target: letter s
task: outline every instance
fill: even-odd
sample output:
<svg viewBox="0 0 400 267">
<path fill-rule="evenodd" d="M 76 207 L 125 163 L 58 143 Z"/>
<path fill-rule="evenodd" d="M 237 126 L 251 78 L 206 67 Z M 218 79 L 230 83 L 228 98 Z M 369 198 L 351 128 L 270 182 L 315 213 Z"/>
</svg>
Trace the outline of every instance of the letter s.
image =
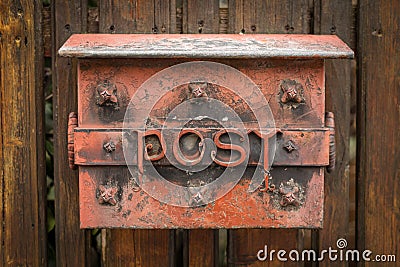
<svg viewBox="0 0 400 267">
<path fill-rule="evenodd" d="M 223 149 L 226 150 L 233 150 L 239 152 L 240 156 L 237 160 L 230 162 L 232 161 L 225 161 L 221 160 L 216 157 L 215 156 L 214 162 L 221 166 L 228 167 L 234 167 L 239 165 L 245 161 L 247 155 L 245 149 L 241 146 L 236 144 L 226 143 L 221 142 L 221 137 L 223 134 L 227 134 L 232 133 L 238 135 L 243 141 L 244 137 L 243 138 L 242 133 L 236 130 L 230 129 L 229 131 L 224 129 L 225 130 L 218 131 L 214 136 L 214 142 L 217 148 Z"/>
</svg>

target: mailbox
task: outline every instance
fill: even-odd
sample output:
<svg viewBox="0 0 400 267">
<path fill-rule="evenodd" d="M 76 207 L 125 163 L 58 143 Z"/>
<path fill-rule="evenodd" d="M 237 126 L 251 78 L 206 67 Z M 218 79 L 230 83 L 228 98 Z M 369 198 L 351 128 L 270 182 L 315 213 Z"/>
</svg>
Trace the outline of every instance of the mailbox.
<svg viewBox="0 0 400 267">
<path fill-rule="evenodd" d="M 322 228 L 324 193 L 324 170 L 333 170 L 335 163 L 334 115 L 325 109 L 324 59 L 353 57 L 353 53 L 337 36 L 293 35 L 176 35 L 78 34 L 70 37 L 58 52 L 61 56 L 78 58 L 78 86 L 70 90 L 78 90 L 78 111 L 70 114 L 68 128 L 69 165 L 79 171 L 80 222 L 82 228 L 270 228 L 283 227 Z"/>
</svg>

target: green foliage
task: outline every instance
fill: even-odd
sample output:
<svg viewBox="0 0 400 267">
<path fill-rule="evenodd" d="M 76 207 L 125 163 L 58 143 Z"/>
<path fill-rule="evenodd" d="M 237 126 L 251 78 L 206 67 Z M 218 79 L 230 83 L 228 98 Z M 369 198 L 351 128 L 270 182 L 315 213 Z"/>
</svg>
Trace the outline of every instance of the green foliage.
<svg viewBox="0 0 400 267">
<path fill-rule="evenodd" d="M 44 86 L 45 98 L 45 135 L 46 169 L 47 191 L 47 214 L 48 252 L 48 266 L 56 266 L 55 239 L 55 207 L 54 203 L 55 199 L 54 176 L 54 157 L 53 128 L 53 111 L 52 94 L 51 71 L 51 60 L 46 57 L 45 64 Z M 51 3 L 48 0 L 47 3 Z M 46 1 L 43 3 L 46 4 Z"/>
<path fill-rule="evenodd" d="M 98 5 L 98 0 L 88 0 L 88 7 L 97 7 Z"/>
</svg>

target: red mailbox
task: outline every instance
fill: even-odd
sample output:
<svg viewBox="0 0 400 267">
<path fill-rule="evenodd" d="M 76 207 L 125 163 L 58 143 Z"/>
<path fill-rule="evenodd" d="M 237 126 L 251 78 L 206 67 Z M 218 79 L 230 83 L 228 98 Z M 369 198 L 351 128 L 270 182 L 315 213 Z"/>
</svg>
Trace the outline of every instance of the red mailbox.
<svg viewBox="0 0 400 267">
<path fill-rule="evenodd" d="M 78 90 L 78 112 L 70 114 L 68 133 L 70 166 L 79 170 L 80 219 L 82 228 L 221 228 L 287 227 L 322 228 L 324 193 L 324 169 L 334 169 L 335 159 L 333 114 L 325 111 L 324 60 L 332 58 L 352 58 L 354 53 L 336 36 L 294 35 L 119 35 L 81 34 L 71 36 L 58 52 L 62 56 L 78 58 L 78 86 L 70 90 Z"/>
</svg>

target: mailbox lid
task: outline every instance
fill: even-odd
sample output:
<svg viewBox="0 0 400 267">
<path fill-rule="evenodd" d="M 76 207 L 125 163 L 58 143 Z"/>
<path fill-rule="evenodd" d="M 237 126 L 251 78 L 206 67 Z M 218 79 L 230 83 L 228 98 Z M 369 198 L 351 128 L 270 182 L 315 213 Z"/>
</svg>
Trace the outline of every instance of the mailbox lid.
<svg viewBox="0 0 400 267">
<path fill-rule="evenodd" d="M 169 34 L 76 34 L 71 36 L 59 51 L 60 56 L 86 58 L 108 58 L 112 57 L 127 58 L 243 58 L 354 58 L 354 53 L 344 42 L 334 35 L 306 35 L 258 34 L 209 34 L 205 35 L 189 34 L 181 35 Z"/>
</svg>

